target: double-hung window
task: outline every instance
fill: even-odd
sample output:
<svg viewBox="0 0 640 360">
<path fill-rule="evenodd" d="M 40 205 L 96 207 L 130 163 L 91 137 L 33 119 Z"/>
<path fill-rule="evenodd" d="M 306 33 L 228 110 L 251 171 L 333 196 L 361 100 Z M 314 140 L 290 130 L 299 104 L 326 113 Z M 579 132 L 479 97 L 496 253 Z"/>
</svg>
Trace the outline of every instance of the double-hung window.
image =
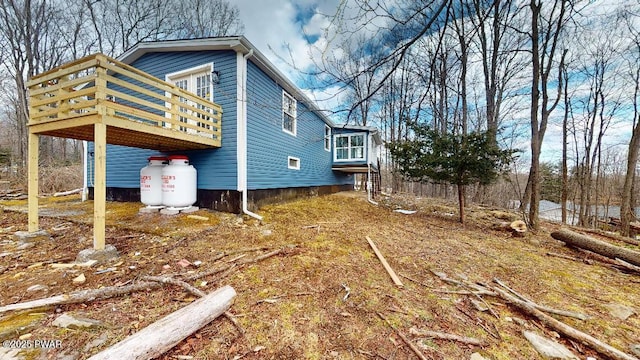
<svg viewBox="0 0 640 360">
<path fill-rule="evenodd" d="M 282 103 L 282 109 L 283 113 L 282 116 L 282 125 L 283 131 L 295 136 L 296 135 L 297 121 L 297 101 L 289 94 L 283 90 Z"/>
<path fill-rule="evenodd" d="M 344 135 L 335 135 L 334 156 L 334 161 L 353 161 L 364 160 L 364 138 L 365 134 L 344 134 Z"/>
<path fill-rule="evenodd" d="M 166 80 L 174 84 L 178 87 L 194 94 L 209 101 L 213 101 L 213 84 L 211 80 L 211 73 L 214 65 L 210 63 L 166 75 Z M 186 124 L 190 124 L 202 128 L 211 129 L 211 117 L 202 113 L 196 111 L 190 110 L 186 107 L 179 107 L 179 112 L 193 116 L 203 121 L 197 121 L 191 120 L 186 116 L 180 116 L 179 121 Z M 202 104 L 195 104 L 184 97 L 180 97 L 178 102 L 196 107 L 207 112 L 207 110 Z M 180 126 L 179 130 L 191 133 L 196 133 L 199 131 L 192 127 L 186 127 Z"/>
</svg>

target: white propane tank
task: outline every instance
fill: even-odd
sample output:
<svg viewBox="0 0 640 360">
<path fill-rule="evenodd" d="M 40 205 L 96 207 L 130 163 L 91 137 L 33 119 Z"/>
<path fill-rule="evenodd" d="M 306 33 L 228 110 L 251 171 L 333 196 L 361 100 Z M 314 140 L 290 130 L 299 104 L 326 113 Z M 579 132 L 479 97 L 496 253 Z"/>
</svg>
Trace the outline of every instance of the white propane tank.
<svg viewBox="0 0 640 360">
<path fill-rule="evenodd" d="M 197 171 L 189 162 L 188 157 L 184 155 L 171 155 L 169 158 L 169 164 L 162 169 L 162 203 L 166 206 L 176 208 L 182 208 L 192 206 L 197 200 Z"/>
<path fill-rule="evenodd" d="M 162 206 L 162 171 L 168 159 L 164 156 L 152 156 L 148 158 L 148 165 L 144 167 L 140 170 L 140 197 L 142 203 L 148 206 Z"/>
</svg>

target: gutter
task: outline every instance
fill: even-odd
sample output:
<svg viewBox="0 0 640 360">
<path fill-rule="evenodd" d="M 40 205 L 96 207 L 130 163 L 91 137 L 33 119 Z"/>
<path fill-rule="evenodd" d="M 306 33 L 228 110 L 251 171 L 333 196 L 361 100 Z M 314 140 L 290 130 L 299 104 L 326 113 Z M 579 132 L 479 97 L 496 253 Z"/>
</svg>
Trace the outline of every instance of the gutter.
<svg viewBox="0 0 640 360">
<path fill-rule="evenodd" d="M 264 218 L 248 209 L 247 171 L 247 91 L 246 87 L 247 81 L 247 61 L 253 54 L 253 49 L 250 49 L 248 53 L 243 56 L 243 60 L 241 72 L 241 81 L 242 91 L 240 99 L 241 102 L 239 114 L 238 134 L 241 141 L 242 150 L 239 154 L 241 164 L 238 169 L 239 175 L 239 189 L 242 193 L 242 213 L 243 213 L 260 221 Z"/>
</svg>

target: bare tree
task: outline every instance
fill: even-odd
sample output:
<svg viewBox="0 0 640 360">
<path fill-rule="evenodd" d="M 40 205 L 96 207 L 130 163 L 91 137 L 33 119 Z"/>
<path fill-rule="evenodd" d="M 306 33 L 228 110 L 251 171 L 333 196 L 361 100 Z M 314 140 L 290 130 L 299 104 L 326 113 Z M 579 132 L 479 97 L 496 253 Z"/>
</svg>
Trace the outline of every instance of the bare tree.
<svg viewBox="0 0 640 360">
<path fill-rule="evenodd" d="M 522 12 L 515 5 L 513 1 L 495 0 L 488 2 L 484 0 L 473 0 L 466 6 L 473 7 L 469 11 L 471 20 L 474 24 L 477 34 L 473 39 L 477 44 L 481 60 L 486 108 L 485 112 L 487 129 L 497 145 L 496 135 L 500 126 L 501 111 L 508 85 L 524 68 L 524 64 L 518 50 L 524 45 L 524 35 L 515 28 L 524 22 L 519 18 Z"/>
<path fill-rule="evenodd" d="M 173 39 L 182 36 L 207 36 L 228 35 L 229 31 L 242 31 L 237 7 L 224 0 L 218 0 L 211 2 L 199 1 L 201 8 L 187 8 L 186 4 L 176 0 L 12 0 L 0 0 L 0 62 L 4 75 L 10 77 L 12 84 L 1 84 L 9 92 L 1 98 L 5 119 L 10 119 L 17 135 L 13 137 L 16 162 L 19 166 L 25 166 L 27 158 L 26 150 L 28 114 L 26 80 L 31 76 L 91 53 L 101 52 L 115 57 L 137 42 L 164 39 Z M 41 137 L 41 161 L 67 161 L 69 154 L 77 158 L 79 148 L 78 144 L 67 140 Z M 187 24 L 198 24 L 199 34 L 181 26 Z M 196 12 L 200 18 L 194 18 Z"/>
<path fill-rule="evenodd" d="M 556 0 L 543 8 L 542 0 L 531 0 L 529 6 L 531 13 L 531 46 L 532 56 L 531 99 L 531 163 L 527 188 L 530 190 L 525 193 L 524 203 L 528 201 L 529 206 L 528 219 L 530 226 L 534 229 L 539 229 L 539 208 L 541 179 L 539 169 L 542 142 L 547 129 L 549 118 L 561 98 L 561 92 L 563 80 L 561 71 L 567 51 L 558 51 L 559 39 L 573 8 L 573 3 L 567 0 Z M 550 77 L 555 70 L 558 74 L 558 83 L 555 97 L 550 86 L 552 80 Z"/>
<path fill-rule="evenodd" d="M 356 110 L 361 102 L 367 101 L 375 96 L 381 90 L 407 57 L 411 56 L 411 50 L 419 46 L 421 40 L 430 35 L 437 24 L 443 23 L 443 13 L 446 19 L 447 9 L 451 6 L 452 0 L 443 1 L 429 0 L 424 0 L 416 2 L 408 0 L 401 0 L 399 6 L 392 6 L 379 2 L 374 3 L 366 0 L 355 0 L 351 2 L 342 2 L 333 18 L 333 22 L 340 25 L 326 30 L 325 36 L 329 41 L 326 48 L 317 50 L 325 55 L 335 48 L 340 48 L 342 43 L 351 41 L 355 35 L 361 32 L 369 33 L 365 46 L 377 45 L 378 53 L 371 57 L 362 71 L 379 74 L 366 95 L 355 103 L 351 104 L 346 111 L 350 113 Z M 341 81 L 350 82 L 356 75 L 348 79 L 337 79 Z"/>
<path fill-rule="evenodd" d="M 631 40 L 627 53 L 628 77 L 633 85 L 632 99 L 633 109 L 632 118 L 633 129 L 628 149 L 626 171 L 621 198 L 621 232 L 626 236 L 630 235 L 630 223 L 634 220 L 635 214 L 632 204 L 632 199 L 634 192 L 634 182 L 636 175 L 636 169 L 640 152 L 640 30 L 638 26 L 637 18 L 640 16 L 640 12 L 627 11 L 623 14 Z"/>
<path fill-rule="evenodd" d="M 244 31 L 243 25 L 240 21 L 238 7 L 225 0 L 185 0 L 179 2 L 177 9 L 179 16 L 177 20 L 177 35 L 181 38 L 196 38 L 238 35 Z"/>
<path fill-rule="evenodd" d="M 574 94 L 572 106 L 575 125 L 574 137 L 580 137 L 574 141 L 577 145 L 576 153 L 579 157 L 575 160 L 578 166 L 577 179 L 580 189 L 579 204 L 580 202 L 579 222 L 581 226 L 596 225 L 590 222 L 593 205 L 597 207 L 600 203 L 604 178 L 602 157 L 603 153 L 603 139 L 613 120 L 621 106 L 620 75 L 616 65 L 621 54 L 618 50 L 622 42 L 622 34 L 616 35 L 615 22 L 610 22 L 608 17 L 602 16 L 596 20 L 588 20 L 588 27 L 581 28 L 578 33 L 577 39 L 580 46 L 580 55 L 577 62 L 577 77 L 585 79 L 582 94 Z"/>
<path fill-rule="evenodd" d="M 96 37 L 95 42 L 99 51 L 110 56 L 117 56 L 138 42 L 145 41 L 161 40 L 171 38 L 175 31 L 172 19 L 180 16 L 176 9 L 175 1 L 151 0 L 83 0 L 83 4 L 87 11 L 91 27 Z"/>
<path fill-rule="evenodd" d="M 61 12 L 55 5 L 43 0 L 23 0 L 0 0 L 0 35 L 2 46 L 2 51 L 5 55 L 3 64 L 7 72 L 13 79 L 15 85 L 14 89 L 16 93 L 14 108 L 15 112 L 15 126 L 19 140 L 17 162 L 22 166 L 26 165 L 26 148 L 28 112 L 27 92 L 25 82 L 27 78 L 39 72 L 57 65 L 64 57 L 64 48 L 60 39 L 60 30 L 57 26 L 60 22 L 55 16 Z"/>
<path fill-rule="evenodd" d="M 565 63 L 562 69 L 564 81 L 563 88 L 564 110 L 562 128 L 562 149 L 561 172 L 561 222 L 566 225 L 567 221 L 567 206 L 569 190 L 568 158 L 568 130 L 569 118 L 571 110 L 571 100 L 568 87 L 569 81 L 569 72 Z"/>
</svg>

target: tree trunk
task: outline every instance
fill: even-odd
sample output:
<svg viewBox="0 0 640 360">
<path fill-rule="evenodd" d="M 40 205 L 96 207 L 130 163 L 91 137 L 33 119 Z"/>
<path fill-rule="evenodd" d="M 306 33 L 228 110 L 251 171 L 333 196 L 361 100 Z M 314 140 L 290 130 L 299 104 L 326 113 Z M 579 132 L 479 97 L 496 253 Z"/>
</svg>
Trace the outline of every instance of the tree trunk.
<svg viewBox="0 0 640 360">
<path fill-rule="evenodd" d="M 461 224 L 464 224 L 465 216 L 464 207 L 465 209 L 465 185 L 457 185 L 458 193 L 459 213 L 459 219 Z"/>
<path fill-rule="evenodd" d="M 638 119 L 634 128 L 629 146 L 625 179 L 623 188 L 621 208 L 621 234 L 628 237 L 630 234 L 630 224 L 633 220 L 635 214 L 631 200 L 633 192 L 632 187 L 640 150 L 640 119 Z"/>
<path fill-rule="evenodd" d="M 640 252 L 638 252 L 611 244 L 591 237 L 568 230 L 561 230 L 551 233 L 551 236 L 555 239 L 565 242 L 567 245 L 588 250 L 607 257 L 614 259 L 618 258 L 640 267 Z"/>
<path fill-rule="evenodd" d="M 531 0 L 530 5 L 531 10 L 532 28 L 531 38 L 532 42 L 532 74 L 531 97 L 531 107 L 530 111 L 531 121 L 531 164 L 529 174 L 529 178 L 527 186 L 530 191 L 528 218 L 529 224 L 533 230 L 538 230 L 539 202 L 540 181 L 539 170 L 539 160 L 541 145 L 541 140 L 538 116 L 540 97 L 540 92 L 539 88 L 541 71 L 539 45 L 539 34 L 538 21 L 541 10 L 541 5 L 535 1 Z"/>
<path fill-rule="evenodd" d="M 121 359 L 144 360 L 158 357 L 201 328 L 206 325 L 225 312 L 231 305 L 236 294 L 235 290 L 229 286 L 225 286 L 172 313 L 111 347 L 89 358 L 91 360 L 114 359 Z"/>
<path fill-rule="evenodd" d="M 562 133 L 562 157 L 561 174 L 562 178 L 561 203 L 561 220 L 562 224 L 567 224 L 567 217 L 568 185 L 568 119 L 570 111 L 570 101 L 568 91 L 568 72 L 566 67 L 562 70 L 565 75 L 564 90 L 564 111 Z"/>
</svg>

